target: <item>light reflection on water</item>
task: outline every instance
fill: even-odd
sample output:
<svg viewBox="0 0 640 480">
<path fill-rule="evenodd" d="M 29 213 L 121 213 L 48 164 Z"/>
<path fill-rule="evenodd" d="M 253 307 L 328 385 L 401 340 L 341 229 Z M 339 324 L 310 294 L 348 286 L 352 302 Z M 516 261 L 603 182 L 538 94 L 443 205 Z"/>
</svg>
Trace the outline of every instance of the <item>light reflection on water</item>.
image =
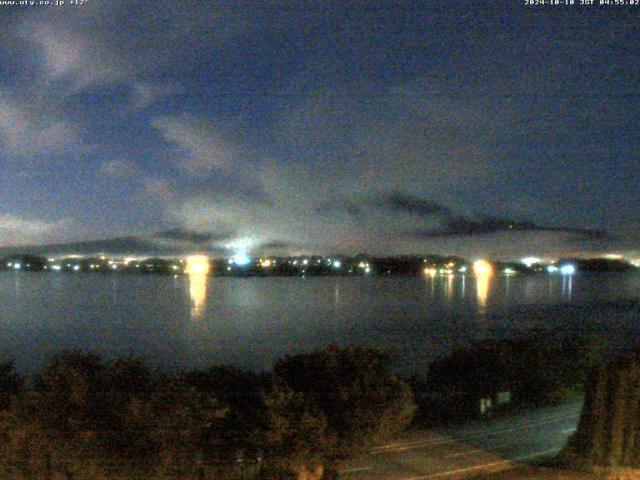
<svg viewBox="0 0 640 480">
<path fill-rule="evenodd" d="M 498 329 L 524 330 L 540 324 L 556 326 L 562 317 L 541 313 L 545 305 L 566 306 L 640 298 L 640 274 L 580 274 L 570 277 L 540 275 L 488 276 L 460 275 L 409 277 L 331 278 L 225 278 L 194 274 L 183 277 L 83 274 L 39 274 L 0 272 L 0 360 L 7 357 L 15 358 L 18 365 L 27 369 L 38 365 L 51 353 L 64 348 L 88 349 L 107 356 L 132 354 L 144 357 L 160 366 L 180 368 L 205 367 L 215 363 L 232 363 L 254 368 L 268 368 L 274 359 L 286 353 L 323 347 L 331 343 L 375 346 L 396 351 L 404 364 L 421 370 L 434 355 Z M 640 317 L 637 307 L 631 314 Z M 635 321 L 640 336 L 640 321 Z M 612 317 L 605 314 L 600 321 Z"/>
<path fill-rule="evenodd" d="M 487 305 L 489 297 L 489 292 L 492 275 L 489 271 L 486 273 L 481 273 L 476 275 L 476 289 L 478 305 L 478 313 L 482 315 L 487 314 Z"/>
<path fill-rule="evenodd" d="M 198 319 L 202 317 L 205 311 L 206 306 L 208 275 L 205 273 L 190 273 L 188 276 L 191 305 L 191 319 Z"/>
</svg>

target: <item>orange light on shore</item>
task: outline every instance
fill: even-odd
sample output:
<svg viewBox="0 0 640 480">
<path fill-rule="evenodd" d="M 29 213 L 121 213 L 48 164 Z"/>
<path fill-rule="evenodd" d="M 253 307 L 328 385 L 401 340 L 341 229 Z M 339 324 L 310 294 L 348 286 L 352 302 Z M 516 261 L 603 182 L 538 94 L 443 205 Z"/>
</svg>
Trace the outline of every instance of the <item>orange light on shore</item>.
<svg viewBox="0 0 640 480">
<path fill-rule="evenodd" d="M 210 267 L 209 257 L 202 255 L 195 255 L 187 258 L 186 261 L 186 266 L 185 273 L 189 275 L 200 275 L 209 273 Z"/>
<path fill-rule="evenodd" d="M 492 275 L 493 271 L 493 267 L 492 264 L 485 260 L 478 260 L 473 263 L 473 270 L 476 275 L 482 275 L 486 276 L 488 275 Z"/>
</svg>

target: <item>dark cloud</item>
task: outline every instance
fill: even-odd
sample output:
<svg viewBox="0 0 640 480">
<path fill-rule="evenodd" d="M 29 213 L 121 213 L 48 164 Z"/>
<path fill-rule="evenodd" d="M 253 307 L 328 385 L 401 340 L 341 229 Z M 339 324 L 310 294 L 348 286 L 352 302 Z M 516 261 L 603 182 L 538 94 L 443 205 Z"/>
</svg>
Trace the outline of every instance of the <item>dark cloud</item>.
<svg viewBox="0 0 640 480">
<path fill-rule="evenodd" d="M 88 255 L 94 254 L 127 255 L 138 255 L 142 256 L 153 255 L 183 255 L 198 252 L 223 255 L 228 249 L 206 242 L 185 242 L 183 238 L 179 241 L 168 241 L 161 233 L 149 238 L 133 236 L 129 236 L 98 240 L 40 245 L 0 247 L 0 255 L 5 255 L 28 252 L 32 254 L 45 255 L 81 254 Z"/>
<path fill-rule="evenodd" d="M 597 239 L 606 239 L 607 235 L 605 231 L 566 227 L 557 227 L 540 225 L 533 222 L 519 221 L 503 218 L 484 216 L 474 219 L 459 215 L 457 216 L 451 216 L 445 219 L 443 228 L 428 230 L 420 230 L 415 234 L 419 237 L 427 238 L 448 237 L 468 237 L 480 235 L 487 235 L 505 232 L 550 232 L 575 234 L 580 239 L 590 238 Z"/>
<path fill-rule="evenodd" d="M 156 236 L 157 238 L 165 240 L 183 241 L 195 244 L 205 244 L 218 241 L 230 240 L 234 234 L 226 233 L 200 232 L 192 231 L 182 228 L 176 228 L 160 232 Z"/>
<path fill-rule="evenodd" d="M 449 208 L 418 196 L 397 191 L 394 191 L 378 201 L 379 206 L 393 212 L 411 214 L 420 217 L 427 217 L 435 215 L 450 216 L 451 212 Z"/>
<path fill-rule="evenodd" d="M 281 251 L 299 248 L 300 247 L 290 242 L 280 241 L 268 241 L 257 246 L 256 250 L 263 252 L 274 251 Z"/>
</svg>

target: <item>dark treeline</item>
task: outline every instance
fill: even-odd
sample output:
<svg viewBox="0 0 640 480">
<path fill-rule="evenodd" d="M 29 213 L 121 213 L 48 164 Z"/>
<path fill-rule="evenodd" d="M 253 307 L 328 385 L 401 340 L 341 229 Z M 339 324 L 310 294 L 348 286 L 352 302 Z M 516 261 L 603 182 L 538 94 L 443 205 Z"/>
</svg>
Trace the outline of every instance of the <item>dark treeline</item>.
<svg viewBox="0 0 640 480">
<path fill-rule="evenodd" d="M 216 366 L 209 369 L 170 375 L 151 370 L 140 360 L 128 358 L 105 361 L 94 355 L 77 352 L 64 352 L 52 358 L 39 373 L 27 379 L 21 378 L 9 362 L 0 366 L 0 479 L 241 479 L 332 478 L 333 466 L 341 459 L 357 453 L 405 428 L 412 419 L 414 408 L 410 387 L 390 371 L 388 355 L 371 349 L 331 347 L 324 351 L 286 357 L 277 362 L 270 373 L 255 373 L 229 366 Z"/>
</svg>

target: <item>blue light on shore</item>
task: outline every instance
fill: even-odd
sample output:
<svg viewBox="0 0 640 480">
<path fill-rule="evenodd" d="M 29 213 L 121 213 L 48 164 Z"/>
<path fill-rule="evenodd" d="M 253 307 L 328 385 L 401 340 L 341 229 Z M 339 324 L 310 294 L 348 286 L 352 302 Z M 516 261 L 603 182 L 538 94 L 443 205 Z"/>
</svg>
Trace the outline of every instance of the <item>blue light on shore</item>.
<svg viewBox="0 0 640 480">
<path fill-rule="evenodd" d="M 245 253 L 238 253 L 232 258 L 233 262 L 234 263 L 239 266 L 244 266 L 248 265 L 251 261 L 250 257 Z"/>
<path fill-rule="evenodd" d="M 563 275 L 571 275 L 575 274 L 576 270 L 575 266 L 571 264 L 565 264 L 560 267 L 560 273 Z"/>
</svg>

